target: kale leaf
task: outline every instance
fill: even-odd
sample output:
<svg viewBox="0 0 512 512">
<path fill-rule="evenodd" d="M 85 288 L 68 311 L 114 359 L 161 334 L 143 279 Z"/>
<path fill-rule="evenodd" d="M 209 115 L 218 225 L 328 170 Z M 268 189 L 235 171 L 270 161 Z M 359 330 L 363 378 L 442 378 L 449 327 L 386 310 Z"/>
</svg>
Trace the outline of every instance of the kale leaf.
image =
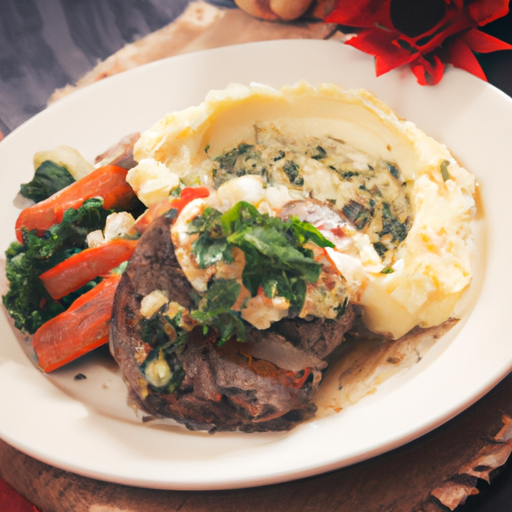
<svg viewBox="0 0 512 512">
<path fill-rule="evenodd" d="M 24 244 L 13 242 L 6 252 L 6 274 L 10 284 L 9 292 L 2 297 L 5 307 L 14 320 L 16 328 L 31 335 L 45 322 L 56 316 L 69 307 L 72 299 L 66 298 L 56 301 L 48 294 L 38 276 L 44 272 L 85 247 L 85 240 L 88 232 L 104 228 L 106 217 L 110 212 L 102 208 L 103 199 L 88 199 L 80 208 L 67 210 L 64 215 L 62 222 L 51 227 L 42 237 L 38 237 L 35 232 L 23 231 Z M 91 288 L 95 283 L 73 293 L 74 298 Z"/>
<path fill-rule="evenodd" d="M 24 332 L 32 334 L 44 323 L 64 311 L 65 307 L 51 298 L 38 276 L 48 268 L 46 264 L 37 262 L 37 267 L 34 266 L 33 261 L 26 253 L 26 248 L 18 242 L 13 242 L 6 252 L 6 275 L 10 283 L 9 291 L 3 297 L 3 302 L 8 312 L 14 321 L 15 327 Z"/>
<path fill-rule="evenodd" d="M 30 182 L 20 186 L 20 191 L 21 195 L 36 202 L 36 203 L 46 199 L 55 193 L 76 181 L 66 167 L 61 166 L 51 161 L 47 160 L 42 163 L 37 169 L 33 178 Z"/>
</svg>

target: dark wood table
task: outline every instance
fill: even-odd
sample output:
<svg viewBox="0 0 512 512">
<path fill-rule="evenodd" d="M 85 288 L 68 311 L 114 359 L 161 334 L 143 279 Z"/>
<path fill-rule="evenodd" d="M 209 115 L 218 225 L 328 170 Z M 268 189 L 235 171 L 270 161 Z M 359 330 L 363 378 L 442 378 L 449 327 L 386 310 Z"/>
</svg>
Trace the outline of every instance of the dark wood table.
<svg viewBox="0 0 512 512">
<path fill-rule="evenodd" d="M 462 493 L 474 494 L 458 510 L 470 512 L 483 512 L 512 510 L 512 464 L 506 462 L 511 451 L 512 374 L 464 413 L 427 435 L 395 451 L 345 469 L 300 481 L 258 488 L 229 491 L 186 492 L 139 489 L 92 480 L 43 464 L 0 441 L 0 477 L 46 512 L 100 510 L 152 511 L 177 510 L 184 512 L 215 511 L 356 511 L 434 511 L 449 510 L 437 498 L 449 505 L 444 495 L 455 488 Z M 97 64 L 130 43 L 138 40 L 171 23 L 190 3 L 186 0 L 1 0 L 0 5 L 0 131 L 5 135 L 44 108 L 55 90 L 76 82 Z M 490 82 L 512 96 L 512 52 L 498 52 L 479 57 Z M 512 15 L 485 28 L 490 33 L 512 44 Z M 285 30 L 297 30 L 307 38 L 310 28 L 301 23 L 296 27 L 291 24 Z M 230 0 L 220 0 L 210 3 L 228 8 L 236 7 Z"/>
</svg>

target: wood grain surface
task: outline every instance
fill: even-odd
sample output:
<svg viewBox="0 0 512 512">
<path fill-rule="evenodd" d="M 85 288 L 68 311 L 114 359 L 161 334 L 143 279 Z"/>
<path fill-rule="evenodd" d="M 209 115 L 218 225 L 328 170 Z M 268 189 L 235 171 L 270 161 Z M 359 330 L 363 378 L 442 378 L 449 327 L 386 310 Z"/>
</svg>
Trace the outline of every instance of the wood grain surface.
<svg viewBox="0 0 512 512">
<path fill-rule="evenodd" d="M 123 486 L 82 477 L 42 463 L 0 441 L 0 476 L 44 512 L 144 512 L 149 511 L 214 512 L 247 511 L 366 512 L 439 511 L 454 510 L 471 495 L 461 512 L 486 512 L 512 509 L 512 469 L 506 463 L 511 451 L 512 379 L 510 375 L 490 393 L 465 412 L 435 431 L 404 447 L 354 466 L 303 480 L 250 489 L 196 492 L 154 490 Z M 1 0 L 0 5 L 0 130 L 7 133 L 44 107 L 54 92 L 53 101 L 79 87 L 146 62 L 188 51 L 249 41 L 293 37 L 323 38 L 329 36 L 332 27 L 308 21 L 280 24 L 259 21 L 239 11 L 191 3 L 184 0 L 114 0 L 71 2 L 64 0 Z M 512 90 L 512 59 L 503 53 L 482 58 L 483 66 L 491 81 L 510 94 Z M 506 39 L 511 33 L 509 19 L 497 25 L 497 36 Z M 221 4 L 229 6 L 231 2 L 219 0 Z"/>
<path fill-rule="evenodd" d="M 0 441 L 0 476 L 36 505 L 46 512 L 149 512 L 179 511 L 184 512 L 256 512 L 269 511 L 292 512 L 377 512 L 440 512 L 455 508 L 457 503 L 447 500 L 447 496 L 463 497 L 478 492 L 477 481 L 487 479 L 493 465 L 501 465 L 512 450 L 510 428 L 507 418 L 512 417 L 512 375 L 476 404 L 448 423 L 409 445 L 357 465 L 315 477 L 271 486 L 225 491 L 165 491 L 123 486 L 82 477 L 47 465 L 23 454 Z M 442 505 L 435 495 L 455 506 L 448 508 Z"/>
</svg>

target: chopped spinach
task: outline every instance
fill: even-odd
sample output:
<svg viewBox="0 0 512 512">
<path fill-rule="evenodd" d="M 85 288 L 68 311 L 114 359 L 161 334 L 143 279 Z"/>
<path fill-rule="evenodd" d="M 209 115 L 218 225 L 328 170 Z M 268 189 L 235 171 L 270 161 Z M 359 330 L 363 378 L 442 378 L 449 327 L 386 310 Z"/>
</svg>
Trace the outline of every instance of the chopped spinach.
<svg viewBox="0 0 512 512">
<path fill-rule="evenodd" d="M 205 327 L 212 327 L 218 330 L 220 335 L 219 345 L 223 344 L 235 335 L 237 341 L 246 341 L 246 336 L 245 327 L 239 313 L 230 309 L 235 303 L 241 291 L 241 285 L 234 279 L 227 280 L 220 279 L 213 281 L 199 305 L 199 309 L 191 312 L 191 317 Z"/>
<path fill-rule="evenodd" d="M 279 150 L 277 155 L 278 156 L 274 157 L 274 161 L 278 161 L 284 158 L 285 156 L 285 152 L 281 150 Z"/>
<path fill-rule="evenodd" d="M 152 350 L 146 358 L 140 368 L 141 372 L 146 379 L 152 389 L 159 392 L 164 392 L 173 393 L 178 389 L 185 376 L 185 372 L 181 363 L 176 356 L 176 352 L 171 342 Z"/>
<path fill-rule="evenodd" d="M 344 299 L 343 303 L 334 308 L 334 309 L 337 313 L 336 318 L 338 319 L 342 317 L 345 314 L 348 303 L 348 296 Z"/>
<path fill-rule="evenodd" d="M 383 259 L 388 249 L 382 242 L 375 242 L 373 245 L 374 248 L 378 254 Z"/>
<path fill-rule="evenodd" d="M 388 162 L 385 162 L 386 166 L 388 167 L 389 171 L 394 178 L 398 180 L 399 174 L 398 168 L 394 165 Z"/>
<path fill-rule="evenodd" d="M 46 199 L 58 191 L 75 182 L 75 180 L 66 167 L 57 164 L 48 160 L 42 163 L 37 169 L 33 178 L 30 182 L 20 186 L 20 191 L 21 195 L 36 202 L 36 203 Z"/>
<path fill-rule="evenodd" d="M 364 228 L 370 221 L 372 217 L 372 211 L 360 204 L 353 200 L 350 200 L 347 204 L 343 206 L 342 211 L 345 216 L 351 221 L 352 221 L 356 229 L 360 230 Z"/>
<path fill-rule="evenodd" d="M 298 164 L 292 161 L 286 161 L 283 167 L 283 171 L 287 176 L 291 184 L 302 186 L 304 183 L 304 179 L 300 175 L 299 170 L 300 168 Z"/>
<path fill-rule="evenodd" d="M 340 172 L 340 176 L 344 179 L 349 180 L 353 177 L 359 176 L 359 173 L 356 171 L 342 171 L 344 172 Z"/>
<path fill-rule="evenodd" d="M 268 174 L 265 164 L 261 157 L 261 152 L 252 144 L 242 143 L 230 150 L 212 158 L 214 165 L 212 169 L 212 175 L 214 182 L 216 188 L 229 179 L 246 175 L 260 175 L 264 177 Z"/>
<path fill-rule="evenodd" d="M 169 333 L 164 329 L 165 325 L 161 314 L 156 314 L 149 318 L 142 318 L 139 325 L 140 331 L 140 339 L 152 347 L 158 347 L 163 345 L 169 341 Z"/>
<path fill-rule="evenodd" d="M 214 160 L 219 163 L 221 168 L 227 170 L 233 170 L 238 160 L 239 156 L 248 154 L 255 146 L 245 143 L 241 143 L 236 147 L 231 150 L 216 157 Z"/>
<path fill-rule="evenodd" d="M 320 146 L 317 146 L 316 149 L 318 153 L 312 156 L 311 158 L 318 160 L 320 160 L 326 157 L 327 154 L 324 148 Z"/>
<path fill-rule="evenodd" d="M 382 204 L 383 210 L 382 221 L 383 227 L 382 231 L 378 233 L 381 237 L 387 234 L 391 234 L 393 241 L 402 242 L 406 238 L 409 228 L 406 223 L 400 222 L 396 217 L 392 215 L 389 204 L 384 202 Z"/>
</svg>

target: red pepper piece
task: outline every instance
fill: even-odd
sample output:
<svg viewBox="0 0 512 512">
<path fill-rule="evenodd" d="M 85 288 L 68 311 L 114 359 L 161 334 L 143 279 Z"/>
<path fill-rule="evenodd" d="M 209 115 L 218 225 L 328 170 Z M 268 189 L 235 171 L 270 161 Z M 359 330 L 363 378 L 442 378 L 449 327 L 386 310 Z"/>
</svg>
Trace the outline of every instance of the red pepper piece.
<svg viewBox="0 0 512 512">
<path fill-rule="evenodd" d="M 145 230 L 154 219 L 163 215 L 172 209 L 177 209 L 179 214 L 184 207 L 194 199 L 208 197 L 211 191 L 206 187 L 187 187 L 182 190 L 179 198 L 171 199 L 166 199 L 160 202 L 151 205 L 143 215 L 137 219 L 135 226 L 136 231 L 142 234 Z"/>
</svg>

